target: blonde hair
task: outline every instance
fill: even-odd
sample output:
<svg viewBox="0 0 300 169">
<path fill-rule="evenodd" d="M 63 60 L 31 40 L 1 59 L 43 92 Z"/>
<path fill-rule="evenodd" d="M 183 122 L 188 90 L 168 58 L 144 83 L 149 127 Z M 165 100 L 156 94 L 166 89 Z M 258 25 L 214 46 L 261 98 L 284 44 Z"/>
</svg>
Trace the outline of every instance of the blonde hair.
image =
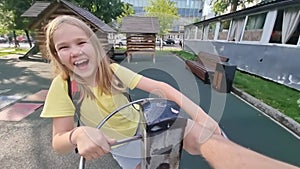
<svg viewBox="0 0 300 169">
<path fill-rule="evenodd" d="M 66 80 L 71 77 L 76 78 L 77 83 L 80 90 L 83 96 L 86 96 L 95 99 L 94 95 L 83 79 L 77 75 L 71 70 L 61 63 L 53 41 L 53 35 L 59 26 L 64 23 L 72 25 L 77 27 L 83 30 L 88 37 L 90 37 L 90 40 L 94 48 L 96 55 L 96 59 L 98 66 L 96 73 L 96 83 L 98 87 L 100 94 L 110 94 L 114 91 L 123 91 L 124 88 L 121 82 L 114 74 L 110 66 L 110 63 L 106 54 L 101 44 L 96 35 L 92 30 L 86 23 L 79 19 L 73 16 L 63 15 L 64 16 L 59 16 L 54 19 L 50 22 L 48 24 L 46 28 L 46 46 L 49 59 L 50 59 L 56 75 L 61 75 L 64 80 Z"/>
</svg>

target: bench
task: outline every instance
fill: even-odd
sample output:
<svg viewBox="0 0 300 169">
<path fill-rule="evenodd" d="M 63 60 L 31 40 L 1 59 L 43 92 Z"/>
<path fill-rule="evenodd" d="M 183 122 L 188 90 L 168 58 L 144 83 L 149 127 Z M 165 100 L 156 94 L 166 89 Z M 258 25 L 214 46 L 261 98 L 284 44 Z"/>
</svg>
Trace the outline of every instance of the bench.
<svg viewBox="0 0 300 169">
<path fill-rule="evenodd" d="M 153 34 L 131 34 L 131 36 L 128 36 L 127 39 L 127 52 L 126 50 L 127 57 L 127 61 L 130 62 L 132 58 L 133 54 L 147 54 L 152 56 L 153 63 L 155 63 L 155 55 L 156 57 L 155 50 L 155 35 Z"/>
<path fill-rule="evenodd" d="M 229 58 L 222 56 L 220 56 L 204 52 L 200 52 L 197 57 L 195 61 L 190 60 L 186 60 L 185 62 L 186 64 L 186 68 L 187 68 L 194 74 L 206 83 L 210 83 L 211 80 L 213 80 L 213 76 L 216 69 L 216 67 L 217 63 L 224 62 L 228 62 L 229 60 Z"/>
</svg>

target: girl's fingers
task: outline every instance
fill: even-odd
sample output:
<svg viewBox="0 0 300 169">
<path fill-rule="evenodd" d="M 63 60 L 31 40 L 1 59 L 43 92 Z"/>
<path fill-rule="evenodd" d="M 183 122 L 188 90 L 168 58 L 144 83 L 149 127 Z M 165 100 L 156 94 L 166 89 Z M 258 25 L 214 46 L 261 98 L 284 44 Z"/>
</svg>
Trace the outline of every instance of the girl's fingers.
<svg viewBox="0 0 300 169">
<path fill-rule="evenodd" d="M 104 152 L 102 148 L 100 148 L 96 150 L 97 157 L 100 157 L 106 154 L 108 153 L 105 151 Z"/>
<path fill-rule="evenodd" d="M 80 143 L 78 144 L 79 151 L 80 155 L 81 155 L 87 159 L 91 160 L 92 159 L 98 158 L 106 154 L 110 151 L 110 144 L 116 141 L 106 136 L 99 130 L 94 128 L 88 127 L 84 126 L 86 127 L 82 127 L 83 135 L 81 135 Z M 83 143 L 83 144 L 79 144 L 81 143 Z"/>
<path fill-rule="evenodd" d="M 110 145 L 115 143 L 116 141 L 116 139 L 113 139 L 105 135 L 104 136 L 105 138 L 109 144 Z"/>
<path fill-rule="evenodd" d="M 98 154 L 94 153 L 96 154 L 90 154 L 86 156 L 83 157 L 87 160 L 91 160 L 96 159 L 101 156 L 98 156 Z"/>
</svg>

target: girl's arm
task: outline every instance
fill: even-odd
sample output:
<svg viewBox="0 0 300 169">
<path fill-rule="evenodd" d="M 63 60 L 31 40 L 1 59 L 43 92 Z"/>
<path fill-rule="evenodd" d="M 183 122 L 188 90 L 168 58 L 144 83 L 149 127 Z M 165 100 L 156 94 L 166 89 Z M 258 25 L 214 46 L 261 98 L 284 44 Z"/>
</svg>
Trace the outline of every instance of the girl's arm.
<svg viewBox="0 0 300 169">
<path fill-rule="evenodd" d="M 53 118 L 53 131 L 52 129 L 53 134 L 52 141 L 52 145 L 54 150 L 60 153 L 67 153 L 75 149 L 75 147 L 74 145 L 70 143 L 69 138 L 71 131 L 74 127 L 74 117 L 60 117 L 56 118 Z M 74 136 L 76 132 L 74 130 L 72 136 Z"/>
<path fill-rule="evenodd" d="M 193 120 L 211 129 L 211 131 L 216 131 L 220 132 L 220 130 L 216 121 L 211 118 L 208 114 L 203 111 L 203 109 L 196 104 L 180 92 L 171 86 L 163 82 L 157 81 L 143 76 L 137 85 L 137 88 L 160 96 L 161 97 L 166 98 L 175 102 L 187 113 L 190 115 Z"/>
</svg>

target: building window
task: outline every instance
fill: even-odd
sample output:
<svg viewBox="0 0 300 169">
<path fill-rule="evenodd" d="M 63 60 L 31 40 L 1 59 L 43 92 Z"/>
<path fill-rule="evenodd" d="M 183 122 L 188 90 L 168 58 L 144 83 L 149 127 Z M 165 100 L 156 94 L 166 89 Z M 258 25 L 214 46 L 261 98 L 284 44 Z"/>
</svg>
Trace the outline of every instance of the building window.
<svg viewBox="0 0 300 169">
<path fill-rule="evenodd" d="M 184 32 L 184 39 L 189 40 L 190 38 L 190 27 L 187 27 Z"/>
<path fill-rule="evenodd" d="M 202 40 L 203 34 L 203 25 L 199 25 L 197 26 L 198 28 L 196 39 Z"/>
<path fill-rule="evenodd" d="M 299 7 L 297 8 L 288 8 L 283 10 L 279 10 L 277 14 L 277 16 L 273 30 L 269 43 L 276 43 L 289 44 L 296 45 L 299 43 L 300 29 L 300 9 Z"/>
<path fill-rule="evenodd" d="M 190 34 L 190 39 L 195 39 L 196 38 L 197 26 L 193 26 L 191 29 L 190 33 L 191 35 Z"/>
<path fill-rule="evenodd" d="M 269 43 L 281 43 L 282 39 L 281 32 L 282 34 L 282 26 L 283 14 L 283 10 L 279 10 L 277 13 L 277 15 L 274 27 L 273 28 L 273 29 Z"/>
<path fill-rule="evenodd" d="M 218 39 L 221 40 L 227 40 L 229 29 L 230 24 L 230 20 L 224 20 L 220 22 L 220 27 L 218 35 Z"/>
<path fill-rule="evenodd" d="M 216 27 L 216 22 L 211 22 L 213 23 L 209 23 L 208 34 L 208 39 L 210 40 L 214 40 L 214 36 Z"/>
<path fill-rule="evenodd" d="M 260 13 L 262 14 L 258 14 L 249 16 L 246 25 L 245 30 L 243 36 L 243 40 L 246 41 L 260 41 L 262 34 L 265 21 L 267 13 Z"/>
<path fill-rule="evenodd" d="M 233 19 L 231 25 L 230 24 L 229 39 L 227 40 L 232 41 L 240 41 L 241 36 L 243 29 L 245 21 L 245 20 L 244 16 L 243 18 L 239 18 Z"/>
</svg>

